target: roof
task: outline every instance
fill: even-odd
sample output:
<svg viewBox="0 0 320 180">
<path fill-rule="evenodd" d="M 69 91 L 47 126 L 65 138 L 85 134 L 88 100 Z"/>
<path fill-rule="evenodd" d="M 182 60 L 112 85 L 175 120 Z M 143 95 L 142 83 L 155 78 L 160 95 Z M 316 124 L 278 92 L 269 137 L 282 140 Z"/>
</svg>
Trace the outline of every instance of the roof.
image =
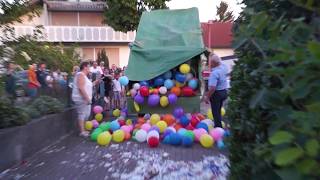
<svg viewBox="0 0 320 180">
<path fill-rule="evenodd" d="M 149 12 L 144 12 L 140 20 L 135 40 L 131 49 L 128 66 L 125 73 L 129 80 L 136 81 L 149 80 L 158 76 L 172 69 L 181 64 L 202 53 L 206 50 L 203 43 L 198 11 L 197 7 L 188 9 L 172 10 L 157 10 Z"/>
<path fill-rule="evenodd" d="M 233 39 L 232 30 L 233 23 L 229 22 L 210 22 L 208 23 L 201 23 L 201 25 L 203 33 L 203 38 L 205 46 L 211 48 L 231 48 L 232 40 Z"/>
<path fill-rule="evenodd" d="M 98 12 L 102 12 L 107 5 L 106 2 L 81 2 L 63 1 L 50 1 L 46 0 L 45 3 L 47 4 L 48 10 L 53 11 L 85 11 Z"/>
</svg>

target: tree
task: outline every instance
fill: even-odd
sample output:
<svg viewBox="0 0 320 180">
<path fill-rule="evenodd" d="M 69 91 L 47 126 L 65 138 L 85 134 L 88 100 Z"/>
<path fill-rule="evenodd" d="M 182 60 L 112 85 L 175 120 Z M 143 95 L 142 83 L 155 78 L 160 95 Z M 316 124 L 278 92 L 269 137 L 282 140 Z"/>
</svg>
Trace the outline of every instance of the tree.
<svg viewBox="0 0 320 180">
<path fill-rule="evenodd" d="M 20 22 L 20 17 L 26 14 L 30 13 L 29 16 L 31 18 L 36 15 L 39 15 L 39 7 L 37 4 L 31 3 L 29 2 L 31 1 L 23 0 L 15 0 L 11 2 L 4 0 L 0 2 L 0 26 L 7 25 L 15 21 Z"/>
<path fill-rule="evenodd" d="M 108 57 L 106 53 L 106 51 L 107 50 L 103 49 L 102 50 L 98 52 L 98 56 L 97 60 L 100 65 L 100 62 L 104 62 L 106 68 L 107 67 L 109 70 L 109 61 Z"/>
<path fill-rule="evenodd" d="M 219 6 L 217 6 L 217 12 L 216 14 L 218 17 L 217 21 L 220 22 L 229 22 L 234 21 L 234 18 L 233 11 L 228 10 L 228 4 L 226 2 L 222 1 L 221 2 Z"/>
<path fill-rule="evenodd" d="M 294 0 L 268 1 L 262 0 L 242 0 L 246 7 L 234 24 L 234 47 L 238 60 L 235 65 L 232 72 L 230 99 L 228 106 L 227 113 L 231 128 L 230 147 L 230 167 L 231 172 L 230 179 L 319 179 L 320 160 L 320 85 L 319 81 L 320 73 L 320 40 L 319 35 L 320 1 Z"/>
<path fill-rule="evenodd" d="M 108 0 L 107 3 L 108 7 L 105 9 L 104 14 L 104 23 L 105 23 L 112 27 L 114 30 L 119 31 L 125 32 L 129 31 L 133 31 L 137 29 L 139 21 L 141 16 L 144 11 L 159 9 L 167 9 L 166 2 L 171 1 L 169 0 L 115 0 Z"/>
</svg>

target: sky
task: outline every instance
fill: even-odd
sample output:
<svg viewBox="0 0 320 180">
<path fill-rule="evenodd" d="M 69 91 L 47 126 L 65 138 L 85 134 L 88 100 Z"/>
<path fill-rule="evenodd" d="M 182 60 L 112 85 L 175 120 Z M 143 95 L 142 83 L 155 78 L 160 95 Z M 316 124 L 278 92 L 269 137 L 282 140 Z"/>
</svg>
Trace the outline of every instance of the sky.
<svg viewBox="0 0 320 180">
<path fill-rule="evenodd" d="M 199 9 L 199 17 L 201 22 L 208 22 L 206 21 L 215 19 L 216 11 L 216 6 L 220 5 L 221 0 L 172 0 L 167 3 L 170 9 L 183 9 L 187 8 L 196 7 Z M 235 16 L 237 17 L 241 11 L 242 6 L 238 4 L 242 0 L 225 0 L 228 4 L 230 8 L 234 13 Z"/>
</svg>

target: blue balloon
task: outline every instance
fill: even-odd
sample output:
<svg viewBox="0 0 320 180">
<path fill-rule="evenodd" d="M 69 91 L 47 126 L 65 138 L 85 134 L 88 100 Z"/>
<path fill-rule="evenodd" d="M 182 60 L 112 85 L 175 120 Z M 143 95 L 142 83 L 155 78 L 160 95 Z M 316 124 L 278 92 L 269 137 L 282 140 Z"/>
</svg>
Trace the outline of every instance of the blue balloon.
<svg viewBox="0 0 320 180">
<path fill-rule="evenodd" d="M 183 115 L 180 119 L 180 124 L 184 127 L 188 126 L 190 122 L 190 119 L 185 115 Z"/>
<path fill-rule="evenodd" d="M 177 133 L 182 136 L 184 136 L 187 131 L 185 128 L 180 128 Z"/>
<path fill-rule="evenodd" d="M 166 129 L 163 134 L 163 137 L 165 137 L 171 134 L 172 133 L 174 133 L 174 131 L 170 129 Z"/>
<path fill-rule="evenodd" d="M 164 83 L 164 79 L 160 77 L 157 77 L 154 81 L 154 85 L 157 86 L 162 86 Z"/>
<path fill-rule="evenodd" d="M 164 85 L 167 89 L 171 89 L 174 85 L 174 83 L 171 79 L 167 79 L 166 81 L 165 79 Z"/>
<path fill-rule="evenodd" d="M 110 123 L 110 128 L 113 132 L 119 129 L 120 129 L 120 123 L 119 125 L 118 121 L 115 120 Z"/>
<path fill-rule="evenodd" d="M 205 123 L 202 122 L 198 123 L 196 127 L 197 129 L 202 128 L 206 130 L 208 133 L 209 131 L 209 129 L 206 123 Z"/>
<path fill-rule="evenodd" d="M 193 141 L 191 137 L 187 136 L 183 136 L 182 139 L 182 145 L 186 147 L 191 147 L 193 143 Z"/>
<path fill-rule="evenodd" d="M 186 76 L 184 74 L 180 73 L 176 73 L 175 78 L 178 82 L 183 83 L 185 82 L 186 78 Z"/>
<path fill-rule="evenodd" d="M 121 76 L 119 79 L 120 84 L 123 86 L 124 86 L 128 85 L 129 81 L 128 77 L 125 76 Z"/>
<path fill-rule="evenodd" d="M 170 139 L 170 144 L 173 145 L 177 146 L 181 144 L 182 139 L 180 135 L 177 133 L 172 133 L 169 135 Z"/>
<path fill-rule="evenodd" d="M 230 132 L 230 130 L 225 130 L 224 132 L 224 136 L 227 137 L 231 135 Z"/>
<path fill-rule="evenodd" d="M 170 144 L 170 136 L 166 136 L 163 140 L 162 142 L 165 144 Z"/>
<path fill-rule="evenodd" d="M 223 141 L 221 140 L 217 142 L 217 147 L 220 149 L 224 149 L 225 147 L 225 145 Z"/>
<path fill-rule="evenodd" d="M 168 72 L 164 73 L 163 77 L 166 79 L 171 79 L 172 77 L 172 72 L 170 71 L 166 71 Z"/>
<path fill-rule="evenodd" d="M 198 81 L 196 79 L 192 79 L 188 82 L 188 86 L 194 90 L 197 89 L 198 85 Z"/>
<path fill-rule="evenodd" d="M 140 81 L 140 83 L 138 83 L 142 86 L 144 86 L 148 87 L 149 85 L 150 84 L 146 81 Z"/>
</svg>

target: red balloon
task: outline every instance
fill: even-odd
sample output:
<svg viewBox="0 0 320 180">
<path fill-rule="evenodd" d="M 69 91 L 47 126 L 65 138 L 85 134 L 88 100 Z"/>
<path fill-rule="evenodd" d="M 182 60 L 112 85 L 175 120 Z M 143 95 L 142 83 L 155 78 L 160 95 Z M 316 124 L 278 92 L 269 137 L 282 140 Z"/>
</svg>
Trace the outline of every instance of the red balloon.
<svg viewBox="0 0 320 180">
<path fill-rule="evenodd" d="M 194 130 L 194 128 L 191 124 L 191 122 L 189 125 L 185 127 L 187 130 Z"/>
<path fill-rule="evenodd" d="M 182 125 L 177 123 L 177 124 L 174 125 L 174 127 L 176 130 L 177 132 L 181 127 L 182 129 Z"/>
<path fill-rule="evenodd" d="M 121 126 L 125 125 L 125 123 L 126 125 L 125 120 L 118 120 L 118 122 L 120 125 Z"/>
<path fill-rule="evenodd" d="M 159 139 L 156 137 L 152 136 L 148 139 L 148 143 L 149 147 L 154 148 L 158 146 L 159 144 Z"/>
<path fill-rule="evenodd" d="M 140 89 L 140 94 L 145 97 L 149 96 L 149 91 L 148 87 L 144 86 L 143 85 Z"/>
<path fill-rule="evenodd" d="M 190 124 L 194 127 L 198 126 L 197 125 L 200 121 L 198 117 L 196 116 L 192 116 Z"/>
<path fill-rule="evenodd" d="M 194 91 L 191 87 L 184 87 L 182 90 L 182 95 L 188 97 L 196 95 Z"/>
<path fill-rule="evenodd" d="M 200 113 L 198 113 L 197 116 L 200 120 L 204 120 L 205 118 L 205 116 Z"/>
</svg>

